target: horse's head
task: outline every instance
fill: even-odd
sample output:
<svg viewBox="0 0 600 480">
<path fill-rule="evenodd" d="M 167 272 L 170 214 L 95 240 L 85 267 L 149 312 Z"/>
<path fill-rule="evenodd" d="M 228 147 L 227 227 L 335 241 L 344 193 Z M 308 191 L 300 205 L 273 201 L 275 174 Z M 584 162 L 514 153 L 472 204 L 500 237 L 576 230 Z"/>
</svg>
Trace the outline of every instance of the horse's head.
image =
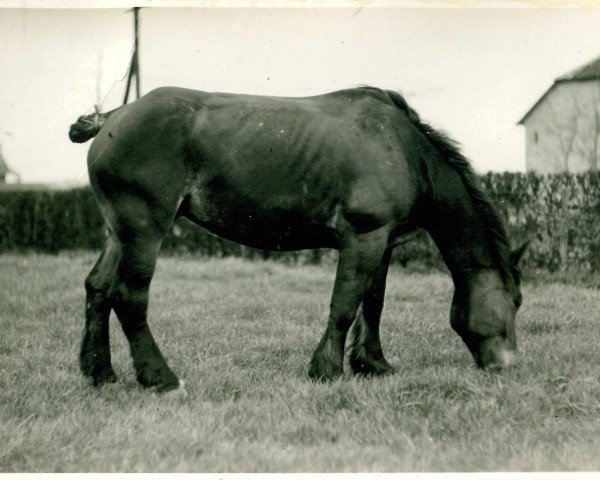
<svg viewBox="0 0 600 480">
<path fill-rule="evenodd" d="M 498 371 L 516 362 L 515 316 L 522 300 L 520 289 L 520 275 L 517 265 L 527 245 L 525 244 L 510 254 L 510 266 L 511 274 L 504 278 L 496 270 L 490 269 L 482 270 L 470 277 L 462 287 L 456 289 L 452 304 L 450 316 L 451 326 L 461 337 L 473 355 L 478 366 L 489 370 Z"/>
</svg>

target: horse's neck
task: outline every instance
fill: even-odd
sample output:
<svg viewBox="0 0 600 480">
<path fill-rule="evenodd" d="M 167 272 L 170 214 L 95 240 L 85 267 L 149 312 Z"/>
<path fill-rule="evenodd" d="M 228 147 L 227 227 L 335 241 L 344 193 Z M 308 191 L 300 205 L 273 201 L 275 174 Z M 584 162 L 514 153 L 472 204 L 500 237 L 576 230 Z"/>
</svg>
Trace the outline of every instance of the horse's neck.
<svg viewBox="0 0 600 480">
<path fill-rule="evenodd" d="M 470 196 L 460 178 L 455 175 L 451 175 L 444 179 L 435 190 L 435 194 L 427 204 L 425 213 L 426 219 L 423 226 L 428 232 L 439 249 L 452 275 L 455 282 L 468 280 L 476 272 L 485 269 L 495 268 L 496 264 L 485 225 Z"/>
</svg>

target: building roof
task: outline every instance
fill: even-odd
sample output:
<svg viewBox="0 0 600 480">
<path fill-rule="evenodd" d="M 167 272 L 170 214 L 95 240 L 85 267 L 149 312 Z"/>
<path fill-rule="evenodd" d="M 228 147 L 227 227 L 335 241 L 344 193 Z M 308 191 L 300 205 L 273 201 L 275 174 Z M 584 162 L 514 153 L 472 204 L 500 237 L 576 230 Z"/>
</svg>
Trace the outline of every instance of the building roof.
<svg viewBox="0 0 600 480">
<path fill-rule="evenodd" d="M 580 81 L 589 80 L 600 79 L 600 57 L 598 57 L 593 60 L 557 78 L 556 81 Z"/>
<path fill-rule="evenodd" d="M 561 83 L 586 81 L 595 80 L 600 80 L 600 56 L 591 61 L 556 78 L 551 86 L 526 113 L 517 124 L 522 125 L 530 115 L 535 110 L 557 85 Z"/>
</svg>

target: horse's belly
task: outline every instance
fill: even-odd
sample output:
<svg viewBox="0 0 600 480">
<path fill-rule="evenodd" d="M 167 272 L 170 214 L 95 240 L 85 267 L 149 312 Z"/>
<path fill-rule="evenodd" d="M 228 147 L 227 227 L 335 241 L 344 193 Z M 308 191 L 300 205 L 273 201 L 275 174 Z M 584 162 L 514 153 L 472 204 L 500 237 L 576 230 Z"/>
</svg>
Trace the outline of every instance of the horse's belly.
<svg viewBox="0 0 600 480">
<path fill-rule="evenodd" d="M 273 251 L 293 251 L 306 249 L 329 248 L 339 248 L 339 239 L 336 231 L 326 226 L 320 225 L 293 226 L 288 228 L 268 231 L 252 228 L 233 230 L 229 228 L 224 228 L 220 225 L 202 221 L 196 221 L 196 223 L 222 238 L 254 248 Z"/>
<path fill-rule="evenodd" d="M 191 195 L 182 204 L 180 214 L 213 233 L 225 239 L 248 246 L 264 250 L 287 251 L 321 248 L 339 248 L 339 235 L 334 226 L 334 220 L 321 209 L 298 210 L 294 209 L 274 209 L 264 210 L 239 198 L 233 203 L 222 201 L 215 204 L 202 197 Z"/>
</svg>

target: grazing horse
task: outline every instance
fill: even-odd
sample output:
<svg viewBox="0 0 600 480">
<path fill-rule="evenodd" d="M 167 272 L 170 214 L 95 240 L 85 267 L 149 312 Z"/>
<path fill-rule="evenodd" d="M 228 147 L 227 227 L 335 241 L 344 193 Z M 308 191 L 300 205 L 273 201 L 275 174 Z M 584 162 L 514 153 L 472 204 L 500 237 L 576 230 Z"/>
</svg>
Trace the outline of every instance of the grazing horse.
<svg viewBox="0 0 600 480">
<path fill-rule="evenodd" d="M 478 185 L 470 165 L 451 139 L 424 123 L 399 93 L 368 87 L 349 89 L 312 97 L 289 98 L 213 93 L 168 87 L 156 89 L 136 101 L 107 113 L 81 116 L 68 132 L 72 141 L 82 143 L 96 136 L 88 152 L 89 182 L 110 232 L 102 254 L 86 279 L 86 320 L 80 358 L 81 371 L 96 385 L 115 380 L 109 345 L 109 313 L 114 309 L 128 340 L 138 381 L 161 392 L 176 389 L 180 385 L 155 342 L 147 322 L 149 288 L 162 241 L 177 217 L 183 216 L 219 236 L 258 249 L 284 251 L 321 248 L 340 250 L 327 327 L 310 361 L 309 377 L 320 380 L 334 380 L 342 375 L 346 335 L 354 322 L 349 364 L 354 373 L 379 375 L 394 371 L 383 355 L 378 333 L 392 248 L 407 234 L 423 227 L 436 243 L 452 275 L 455 288 L 450 315 L 451 326 L 459 334 L 480 367 L 496 370 L 510 365 L 516 356 L 514 320 L 521 301 L 518 261 L 525 247 L 511 253 L 503 222 Z"/>
</svg>

